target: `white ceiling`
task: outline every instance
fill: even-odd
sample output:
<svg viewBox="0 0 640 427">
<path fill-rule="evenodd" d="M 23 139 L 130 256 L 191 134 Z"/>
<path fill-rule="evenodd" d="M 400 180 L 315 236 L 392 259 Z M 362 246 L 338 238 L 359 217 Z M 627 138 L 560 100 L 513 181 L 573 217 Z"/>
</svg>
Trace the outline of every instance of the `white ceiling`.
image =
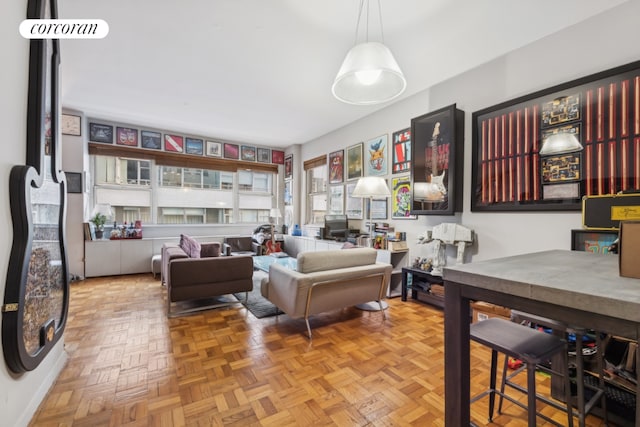
<svg viewBox="0 0 640 427">
<path fill-rule="evenodd" d="M 387 105 L 362 107 L 343 104 L 332 97 L 330 88 L 343 58 L 354 43 L 359 0 L 59 0 L 59 18 L 103 18 L 111 27 L 108 36 L 101 40 L 61 40 L 63 107 L 81 110 L 91 116 L 226 140 L 280 147 L 306 142 L 346 125 Z M 520 47 L 602 12 L 628 0 L 381 0 L 385 44 L 392 50 L 407 79 L 407 90 L 395 102 Z M 370 20 L 370 40 L 379 41 L 377 20 Z"/>
</svg>

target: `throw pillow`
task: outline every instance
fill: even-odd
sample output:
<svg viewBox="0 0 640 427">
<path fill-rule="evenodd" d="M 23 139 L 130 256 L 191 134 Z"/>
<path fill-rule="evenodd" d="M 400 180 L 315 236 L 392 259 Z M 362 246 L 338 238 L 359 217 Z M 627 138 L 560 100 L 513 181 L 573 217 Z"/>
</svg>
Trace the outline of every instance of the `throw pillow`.
<svg viewBox="0 0 640 427">
<path fill-rule="evenodd" d="M 187 235 L 181 234 L 180 246 L 185 253 L 191 258 L 200 258 L 201 244 L 191 237 Z"/>
</svg>

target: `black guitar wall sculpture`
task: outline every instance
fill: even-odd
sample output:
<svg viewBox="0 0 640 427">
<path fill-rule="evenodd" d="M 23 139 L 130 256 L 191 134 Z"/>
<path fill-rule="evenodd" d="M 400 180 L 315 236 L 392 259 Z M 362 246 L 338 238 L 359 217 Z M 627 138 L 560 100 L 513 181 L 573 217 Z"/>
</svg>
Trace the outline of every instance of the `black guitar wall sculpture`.
<svg viewBox="0 0 640 427">
<path fill-rule="evenodd" d="M 13 225 L 13 241 L 7 276 L 2 314 L 2 339 L 5 361 L 12 371 L 18 373 L 35 369 L 47 355 L 62 335 L 67 318 L 69 286 L 64 234 L 66 211 L 66 180 L 60 167 L 59 136 L 59 101 L 58 96 L 59 40 L 41 40 L 31 39 L 30 44 L 27 125 L 27 142 L 26 165 L 13 166 L 10 176 L 10 202 Z M 28 0 L 27 17 L 32 19 L 57 17 L 56 0 Z"/>
</svg>

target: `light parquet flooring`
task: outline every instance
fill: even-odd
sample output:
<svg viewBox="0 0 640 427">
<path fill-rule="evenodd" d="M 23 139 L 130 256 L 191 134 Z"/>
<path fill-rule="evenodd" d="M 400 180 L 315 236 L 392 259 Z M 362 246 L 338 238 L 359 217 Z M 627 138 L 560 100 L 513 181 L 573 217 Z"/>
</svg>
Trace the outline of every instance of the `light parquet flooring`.
<svg viewBox="0 0 640 427">
<path fill-rule="evenodd" d="M 285 315 L 258 320 L 240 304 L 170 319 L 166 318 L 165 289 L 149 274 L 84 280 L 71 285 L 69 317 L 64 338 L 69 361 L 31 421 L 31 426 L 340 426 L 444 426 L 444 344 L 442 311 L 418 302 L 390 299 L 385 322 L 379 312 L 364 312 L 352 307 L 312 317 L 313 343 L 307 339 L 304 319 L 293 320 Z M 490 352 L 472 342 L 472 393 L 480 392 L 488 383 Z M 515 427 L 526 426 L 526 413 L 509 403 L 492 425 Z M 479 425 L 485 425 L 488 404 L 483 400 L 472 405 L 472 419 Z M 566 419 L 563 413 L 545 408 L 544 412 L 558 420 Z M 601 426 L 600 419 L 589 416 L 588 427 Z M 549 390 L 543 383 L 541 391 Z"/>
</svg>

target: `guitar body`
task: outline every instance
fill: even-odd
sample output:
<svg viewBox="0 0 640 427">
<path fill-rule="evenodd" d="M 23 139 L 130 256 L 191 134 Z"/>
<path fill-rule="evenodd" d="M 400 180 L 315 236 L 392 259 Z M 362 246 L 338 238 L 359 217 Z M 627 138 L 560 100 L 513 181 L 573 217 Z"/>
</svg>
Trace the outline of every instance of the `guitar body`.
<svg viewBox="0 0 640 427">
<path fill-rule="evenodd" d="M 430 181 L 433 185 L 434 189 L 429 196 L 429 200 L 440 201 L 444 201 L 445 197 L 447 193 L 447 190 L 444 184 L 444 179 L 446 171 L 443 171 L 440 175 L 436 175 L 430 174 Z"/>
<path fill-rule="evenodd" d="M 276 242 L 273 239 L 266 242 L 266 254 L 269 255 L 273 253 L 280 252 L 282 252 L 282 250 L 280 242 Z"/>
</svg>

